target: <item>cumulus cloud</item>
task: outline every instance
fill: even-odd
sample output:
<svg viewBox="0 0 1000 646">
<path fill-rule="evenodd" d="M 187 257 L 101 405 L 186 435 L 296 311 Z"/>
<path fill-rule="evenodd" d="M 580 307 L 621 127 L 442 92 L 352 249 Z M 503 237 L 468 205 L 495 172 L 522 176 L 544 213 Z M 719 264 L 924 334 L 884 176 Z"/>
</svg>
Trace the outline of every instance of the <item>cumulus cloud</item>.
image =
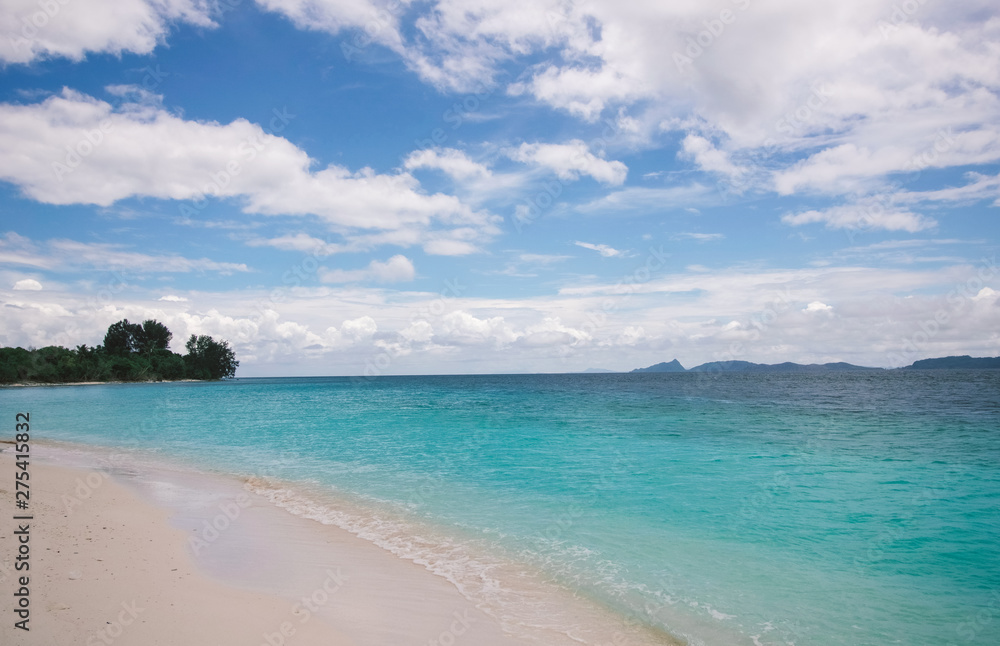
<svg viewBox="0 0 1000 646">
<path fill-rule="evenodd" d="M 592 337 L 584 331 L 563 324 L 559 317 L 546 317 L 540 323 L 526 327 L 522 336 L 519 340 L 520 345 L 531 348 L 532 347 L 565 346 L 570 347 L 580 342 L 588 340 Z"/>
<path fill-rule="evenodd" d="M 346 30 L 358 30 L 354 38 L 346 41 L 340 50 L 349 60 L 373 43 L 380 44 L 400 52 L 402 40 L 399 31 L 398 11 L 401 5 L 395 5 L 395 11 L 385 3 L 368 0 L 255 0 L 260 8 L 283 15 L 299 28 L 336 34 Z"/>
<path fill-rule="evenodd" d="M 91 0 L 84 2 L 61 0 L 42 2 L 35 0 L 5 0 L 0 11 L 0 31 L 4 36 L 0 41 L 0 61 L 7 63 L 29 63 L 39 59 L 61 57 L 79 61 L 88 53 L 107 53 L 119 55 L 123 53 L 147 54 L 163 42 L 172 24 L 189 24 L 204 28 L 216 27 L 213 17 L 214 3 L 204 0 Z"/>
<path fill-rule="evenodd" d="M 498 316 L 482 319 L 462 310 L 451 312 L 444 316 L 436 327 L 435 342 L 462 346 L 475 345 L 482 345 L 500 347 L 507 345 L 515 341 L 519 337 L 502 317 Z"/>
<path fill-rule="evenodd" d="M 749 272 L 743 267 L 656 274 L 622 292 L 620 283 L 586 280 L 544 298 L 480 298 L 469 295 L 398 291 L 388 298 L 385 288 L 354 285 L 302 287 L 286 291 L 279 312 L 268 305 L 269 290 L 230 292 L 185 292 L 186 301 L 161 300 L 162 290 L 144 294 L 138 286 L 116 294 L 111 302 L 101 305 L 76 285 L 71 289 L 54 285 L 38 292 L 0 288 L 0 344 L 33 346 L 98 344 L 109 324 L 122 318 L 163 320 L 179 340 L 191 334 L 208 334 L 232 342 L 242 363 L 241 374 L 364 374 L 370 364 L 384 373 L 527 371 L 567 371 L 600 365 L 622 370 L 650 364 L 649 356 L 678 357 L 686 365 L 728 357 L 763 362 L 790 360 L 806 363 L 844 360 L 865 365 L 904 365 L 918 358 L 959 354 L 995 355 L 1000 347 L 994 331 L 1000 326 L 1000 273 L 994 260 L 962 264 L 923 270 L 833 266 L 819 268 Z M 920 326 L 943 313 L 949 317 L 930 340 Z"/>
<path fill-rule="evenodd" d="M 321 282 L 330 283 L 349 283 L 364 282 L 395 283 L 412 281 L 415 276 L 415 269 L 412 261 L 402 255 L 396 255 L 383 262 L 372 260 L 366 268 L 357 270 L 327 269 L 321 269 L 319 274 Z"/>
<path fill-rule="evenodd" d="M 838 195 L 871 190 L 893 173 L 994 163 L 1000 158 L 1000 71 L 995 64 L 995 51 L 1000 44 L 1000 17 L 984 17 L 982 3 L 969 1 L 939 7 L 924 5 L 900 22 L 895 0 L 863 0 L 807 5 L 790 0 L 726 5 L 726 16 L 696 0 L 568 3 L 556 0 L 485 3 L 478 0 L 435 0 L 419 7 L 368 0 L 257 0 L 258 7 L 284 16 L 299 28 L 341 35 L 348 57 L 374 44 L 388 48 L 426 82 L 448 91 L 503 90 L 512 95 L 525 95 L 591 122 L 618 113 L 605 138 L 620 143 L 649 137 L 658 129 L 682 135 L 681 154 L 702 170 L 785 195 L 813 192 Z M 0 144 L 48 161 L 39 168 L 0 168 L 0 176 L 21 186 L 28 195 L 54 203 L 106 204 L 133 195 L 195 200 L 208 195 L 240 199 L 249 213 L 315 214 L 339 226 L 383 228 L 474 220 L 487 236 L 490 224 L 452 195 L 425 195 L 409 173 L 387 175 L 336 166 L 315 170 L 305 152 L 247 122 L 208 124 L 186 122 L 157 110 L 112 112 L 90 97 L 64 95 L 61 105 L 3 107 L 0 121 L 23 137 L 0 131 Z M 213 27 L 212 4 L 204 0 L 125 0 L 119 3 L 52 3 L 58 10 L 32 39 L 5 42 L 0 53 L 8 63 L 61 55 L 79 59 L 88 51 L 149 53 L 176 22 Z M 516 159 L 551 170 L 567 181 L 585 175 L 612 187 L 623 183 L 628 170 L 621 162 L 602 159 L 575 140 L 562 144 L 525 144 L 510 151 Z M 489 169 L 452 150 L 422 151 L 407 158 L 406 169 L 433 168 L 465 180 L 484 177 Z M 47 162 L 65 163 L 65 145 L 79 146 L 103 119 L 113 128 L 72 173 L 55 173 Z M 32 0 L 17 0 L 0 11 L 1 31 L 17 35 L 40 9 Z M 223 174 L 236 148 L 248 140 L 267 144 L 255 166 L 227 179 Z M 946 193 L 1000 197 L 993 188 L 974 179 L 972 185 L 912 196 L 947 199 Z M 139 159 L 111 142 L 116 139 L 141 141 L 157 158 Z M 169 161 L 172 143 L 195 152 L 185 172 Z M 500 73 L 513 61 L 524 61 L 524 73 L 512 79 Z M 167 180 L 155 188 L 146 180 L 153 170 Z"/>
<path fill-rule="evenodd" d="M 331 227 L 388 232 L 408 229 L 447 238 L 450 230 L 461 230 L 460 240 L 485 241 L 497 233 L 497 217 L 472 209 L 453 195 L 425 193 L 409 173 L 379 174 L 368 168 L 353 171 L 335 164 L 316 170 L 305 151 L 241 118 L 227 124 L 185 120 L 156 106 L 140 103 L 125 104 L 116 109 L 108 103 L 68 89 L 37 104 L 0 104 L 0 178 L 18 185 L 27 196 L 44 203 L 110 205 L 125 198 L 138 197 L 191 201 L 232 198 L 242 203 L 244 212 L 271 215 L 312 215 Z M 276 117 L 288 121 L 295 116 L 279 110 Z"/>
<path fill-rule="evenodd" d="M 997 291 L 989 287 L 984 287 L 971 299 L 976 302 L 985 300 L 990 301 L 996 301 L 1000 292 Z"/>
<path fill-rule="evenodd" d="M 454 149 L 426 149 L 412 152 L 405 160 L 404 167 L 409 170 L 424 168 L 440 170 L 456 180 L 464 180 L 476 178 L 485 178 L 491 175 L 490 170 L 484 165 L 470 159 L 464 152 Z"/>
<path fill-rule="evenodd" d="M 341 333 L 356 340 L 372 337 L 377 331 L 377 325 L 375 320 L 369 316 L 362 316 L 356 319 L 348 320 L 344 321 L 341 327 Z"/>
<path fill-rule="evenodd" d="M 921 3 L 914 14 L 900 14 L 896 0 L 848 0 L 838 3 L 801 3 L 794 0 L 742 1 L 715 8 L 697 0 L 569 3 L 553 0 L 484 3 L 479 0 L 435 0 L 424 11 L 379 11 L 376 2 L 351 3 L 331 0 L 258 0 L 262 6 L 285 15 L 301 28 L 338 33 L 346 29 L 366 29 L 367 39 L 392 49 L 423 80 L 443 90 L 465 92 L 501 85 L 510 95 L 524 95 L 590 122 L 616 111 L 629 110 L 637 132 L 651 132 L 650 123 L 683 134 L 682 152 L 701 169 L 733 178 L 747 169 L 746 157 L 758 153 L 769 161 L 752 172 L 753 186 L 788 194 L 810 191 L 841 194 L 867 187 L 893 173 L 997 162 L 1000 157 L 1000 69 L 994 64 L 1000 40 L 1000 18 L 991 15 L 982 2 L 970 1 L 937 6 Z M 593 177 L 615 185 L 625 170 L 596 164 Z M 515 59 L 528 66 L 518 78 L 506 79 L 500 72 Z M 615 140 L 632 134 L 614 125 L 609 136 Z"/>
<path fill-rule="evenodd" d="M 581 174 L 588 175 L 599 182 L 608 185 L 620 185 L 624 183 L 628 169 L 621 161 L 608 161 L 595 156 L 582 140 L 573 140 L 563 144 L 524 143 L 517 148 L 508 150 L 507 154 L 513 160 L 546 168 L 556 173 L 559 178 L 568 181 L 577 180 Z"/>
<path fill-rule="evenodd" d="M 682 142 L 682 149 L 683 155 L 693 160 L 701 169 L 734 178 L 738 177 L 744 173 L 744 169 L 737 166 L 731 161 L 729 154 L 716 148 L 714 144 L 705 138 L 694 134 L 688 134 Z"/>
<path fill-rule="evenodd" d="M 996 162 L 1000 153 L 1000 101 L 996 98 L 1000 79 L 994 56 L 1000 37 L 1000 17 L 983 18 L 981 2 L 962 2 L 945 7 L 923 6 L 900 22 L 895 0 L 849 0 L 845 3 L 803 5 L 792 0 L 731 3 L 725 15 L 697 1 L 619 3 L 609 0 L 573 4 L 555 0 L 484 3 L 478 0 L 437 0 L 415 11 L 373 0 L 256 0 L 261 8 L 284 16 L 299 28 L 342 35 L 345 56 L 376 43 L 393 51 L 423 80 L 445 90 L 469 91 L 504 83 L 509 94 L 524 94 L 590 121 L 622 108 L 638 111 L 637 128 L 654 121 L 685 134 L 683 149 L 702 169 L 731 175 L 743 167 L 735 154 L 763 148 L 769 152 L 809 152 L 807 160 L 774 171 L 773 187 L 784 194 L 804 190 L 840 191 L 893 172 Z M 128 1 L 52 4 L 59 9 L 32 38 L 4 42 L 3 60 L 24 62 L 44 55 L 80 58 L 88 51 L 147 53 L 162 40 L 173 22 L 212 27 L 212 4 L 203 0 Z M 30 0 L 5 4 L 0 31 L 18 35 L 41 9 Z M 574 169 L 611 185 L 625 172 L 613 162 L 588 160 L 591 169 Z M 504 81 L 500 71 L 514 59 L 528 62 L 525 74 Z M 709 144 L 721 138 L 707 133 L 721 133 L 726 149 Z M 473 172 L 474 168 L 451 165 L 453 172 Z M 345 177 L 331 172 L 327 181 Z M 542 52 L 554 54 L 537 63 Z"/>
<path fill-rule="evenodd" d="M 22 279 L 14 283 L 13 288 L 16 291 L 39 291 L 43 289 L 42 285 L 39 281 L 32 279 Z"/>
</svg>

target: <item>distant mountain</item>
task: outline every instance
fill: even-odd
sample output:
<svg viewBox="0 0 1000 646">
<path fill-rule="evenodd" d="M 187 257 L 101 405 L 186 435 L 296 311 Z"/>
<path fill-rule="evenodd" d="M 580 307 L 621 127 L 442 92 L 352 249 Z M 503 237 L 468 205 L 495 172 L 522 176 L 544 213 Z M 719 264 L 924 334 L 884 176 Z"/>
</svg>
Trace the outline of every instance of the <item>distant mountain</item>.
<svg viewBox="0 0 1000 646">
<path fill-rule="evenodd" d="M 745 361 L 735 360 L 730 361 L 722 361 L 710 362 L 696 366 L 689 371 L 691 372 L 748 372 L 763 365 Z"/>
<path fill-rule="evenodd" d="M 919 360 L 906 367 L 907 369 L 1000 369 L 1000 357 L 995 357 L 975 358 L 968 355 L 956 356 Z"/>
<path fill-rule="evenodd" d="M 710 362 L 692 368 L 689 372 L 735 372 L 768 373 L 782 372 L 809 373 L 883 370 L 880 368 L 864 367 L 842 362 L 821 364 L 810 364 L 806 365 L 790 362 L 785 362 L 778 364 L 760 364 L 743 361 L 724 361 L 720 362 Z"/>
<path fill-rule="evenodd" d="M 669 373 L 686 372 L 686 369 L 680 364 L 678 360 L 675 359 L 670 362 L 662 362 L 645 368 L 641 368 L 632 370 L 633 373 L 642 373 L 646 372 L 663 373 Z"/>
<path fill-rule="evenodd" d="M 672 362 L 663 362 L 644 368 L 633 369 L 632 373 L 675 373 L 688 372 L 707 373 L 816 373 L 858 371 L 881 371 L 885 369 L 859 366 L 843 362 L 807 365 L 790 362 L 775 364 L 761 364 L 738 360 L 708 362 L 686 370 L 675 358 Z M 966 355 L 920 360 L 903 369 L 1000 369 L 1000 357 L 975 358 Z"/>
<path fill-rule="evenodd" d="M 589 368 L 585 370 L 584 369 L 583 373 L 591 374 L 592 373 L 611 373 L 618 372 L 612 370 L 600 368 Z"/>
<path fill-rule="evenodd" d="M 670 362 L 663 362 L 644 368 L 633 369 L 632 373 L 669 373 L 692 372 L 760 373 L 785 372 L 810 373 L 827 372 L 883 370 L 879 368 L 864 367 L 842 362 L 821 364 L 812 364 L 806 365 L 789 362 L 777 364 L 761 364 L 738 360 L 710 362 L 686 370 L 677 359 Z"/>
</svg>

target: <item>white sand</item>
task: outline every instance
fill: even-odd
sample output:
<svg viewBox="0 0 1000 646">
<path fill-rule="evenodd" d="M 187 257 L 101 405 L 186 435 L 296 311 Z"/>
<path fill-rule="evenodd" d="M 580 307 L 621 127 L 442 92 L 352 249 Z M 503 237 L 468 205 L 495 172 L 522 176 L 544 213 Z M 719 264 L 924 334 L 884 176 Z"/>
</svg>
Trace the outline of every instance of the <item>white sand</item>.
<svg viewBox="0 0 1000 646">
<path fill-rule="evenodd" d="M 0 573 L 0 644 L 47 646 L 105 644 L 148 646 L 163 645 L 257 645 L 391 646 L 463 643 L 487 646 L 514 646 L 520 642 L 504 636 L 498 624 L 478 610 L 445 580 L 339 529 L 296 517 L 241 489 L 235 480 L 188 474 L 184 485 L 155 477 L 122 483 L 102 472 L 50 464 L 35 458 L 31 461 L 30 582 L 30 632 L 14 629 L 14 595 L 19 573 L 9 569 Z M 0 453 L 0 520 L 0 564 L 12 562 L 17 550 L 13 512 L 13 454 Z M 171 511 L 150 503 L 150 497 L 172 505 Z M 206 521 L 224 529 L 214 532 L 205 525 Z"/>
<path fill-rule="evenodd" d="M 482 611 L 450 582 L 407 559 L 402 559 L 342 529 L 297 516 L 252 493 L 237 479 L 157 464 L 103 463 L 97 450 L 78 451 L 40 443 L 31 449 L 30 632 L 14 629 L 17 574 L 10 566 L 17 551 L 13 488 L 15 465 L 12 453 L 0 453 L 0 645 L 286 646 L 525 646 L 531 642 L 506 634 L 498 620 Z M 587 601 L 544 589 L 536 591 L 577 623 L 603 626 L 587 643 L 642 645 L 679 643 L 667 637 L 625 627 L 607 611 Z M 548 646 L 580 643 L 553 629 L 541 640 Z"/>
</svg>

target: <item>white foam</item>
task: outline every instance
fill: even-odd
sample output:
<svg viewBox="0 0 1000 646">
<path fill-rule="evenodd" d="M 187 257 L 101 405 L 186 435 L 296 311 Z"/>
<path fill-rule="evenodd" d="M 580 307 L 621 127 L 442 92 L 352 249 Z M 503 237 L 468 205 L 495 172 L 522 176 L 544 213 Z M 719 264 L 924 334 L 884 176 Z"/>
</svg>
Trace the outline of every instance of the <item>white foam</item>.
<svg viewBox="0 0 1000 646">
<path fill-rule="evenodd" d="M 478 608 L 498 621 L 506 632 L 519 638 L 542 644 L 588 644 L 626 643 L 632 646 L 649 646 L 673 643 L 666 635 L 639 625 L 551 583 L 527 566 L 494 554 L 496 547 L 470 537 L 455 538 L 441 531 L 381 510 L 356 506 L 341 496 L 331 496 L 259 478 L 248 478 L 248 489 L 296 515 L 341 528 L 403 559 L 409 560 L 446 579 Z"/>
<path fill-rule="evenodd" d="M 495 620 L 506 633 L 528 643 L 562 646 L 622 644 L 629 646 L 661 646 L 681 642 L 649 624 L 670 626 L 691 646 L 749 643 L 745 637 L 715 631 L 690 613 L 671 614 L 670 608 L 688 601 L 668 595 L 655 594 L 658 604 L 656 615 L 639 612 L 637 622 L 555 583 L 536 568 L 560 564 L 539 562 L 539 555 L 509 555 L 495 541 L 503 536 L 498 530 L 458 535 L 406 515 L 406 505 L 331 491 L 319 483 L 292 483 L 261 477 L 246 478 L 243 487 L 293 515 L 342 529 L 402 559 L 407 560 L 448 581 L 478 609 Z M 210 486 L 213 477 L 146 452 L 116 453 L 111 473 L 124 476 L 127 483 L 174 510 L 192 509 L 214 504 L 220 493 Z M 96 462 L 108 461 L 109 452 L 98 447 L 84 447 L 68 444 L 48 449 L 50 460 L 73 466 L 94 468 Z M 612 563 L 594 562 L 594 551 L 565 544 L 562 555 L 589 563 L 588 578 L 604 580 L 615 572 Z M 732 617 L 692 603 L 692 607 L 709 612 L 717 621 Z M 615 597 L 643 591 L 614 588 Z M 517 556 L 527 556 L 532 565 Z"/>
</svg>

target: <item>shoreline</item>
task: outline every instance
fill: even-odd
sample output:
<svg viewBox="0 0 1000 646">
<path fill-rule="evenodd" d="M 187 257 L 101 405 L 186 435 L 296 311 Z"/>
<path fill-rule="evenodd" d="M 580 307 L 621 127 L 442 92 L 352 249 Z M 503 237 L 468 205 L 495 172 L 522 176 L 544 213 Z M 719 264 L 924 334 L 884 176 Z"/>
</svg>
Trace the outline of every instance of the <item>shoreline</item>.
<svg viewBox="0 0 1000 646">
<path fill-rule="evenodd" d="M 144 645 L 195 644 L 262 644 L 264 635 L 279 629 L 289 619 L 288 605 L 274 596 L 224 585 L 203 574 L 185 551 L 183 532 L 170 526 L 168 512 L 145 503 L 101 471 L 58 466 L 33 457 L 29 467 L 31 476 L 29 568 L 16 572 L 10 569 L 13 532 L 25 526 L 14 527 L 8 514 L 0 527 L 0 586 L 5 600 L 16 599 L 13 592 L 22 587 L 29 591 L 28 632 L 15 628 L 12 621 L 0 625 L 0 641 L 18 646 L 99 644 Z M 296 622 L 301 643 L 328 643 L 332 646 L 352 646 L 352 642 L 319 620 L 303 624 Z M 14 471 L 14 455 L 6 451 L 0 453 L 0 471 L 9 476 Z M 4 499 L 14 498 L 4 481 L 0 488 Z M 20 586 L 25 575 L 28 585 Z"/>
<path fill-rule="evenodd" d="M 223 381 L 221 380 L 183 379 L 177 380 L 154 380 L 132 381 L 94 381 L 72 382 L 21 382 L 5 384 L 0 384 L 0 388 L 22 388 L 39 387 L 62 386 L 116 385 L 121 384 L 153 384 L 176 383 L 209 382 Z"/>
<path fill-rule="evenodd" d="M 32 639 L 13 634 L 14 644 L 79 644 L 118 616 L 107 614 L 133 599 L 146 610 L 115 640 L 115 644 L 209 644 L 369 646 L 464 642 L 487 646 L 523 646 L 538 642 L 512 631 L 511 619 L 485 611 L 444 576 L 342 528 L 298 514 L 238 478 L 160 465 L 131 463 L 107 452 L 108 464 L 97 461 L 101 448 L 40 442 L 32 445 L 33 542 L 33 565 L 42 581 L 32 592 Z M 625 638 L 629 644 L 680 644 L 664 635 L 657 639 L 625 621 L 623 626 L 609 626 L 603 641 L 593 634 L 584 643 L 606 643 L 608 635 Z M 553 606 L 571 604 L 570 613 L 588 619 L 600 609 L 585 602 L 545 598 Z M 572 636 L 555 630 L 545 637 L 548 645 L 581 643 Z M 0 472 L 13 472 L 13 454 L 0 452 Z M 8 545 L 13 528 L 0 524 L 0 546 Z M 0 591 L 11 600 L 13 578 L 6 578 Z M 189 632 L 178 632 L 177 622 L 199 627 Z M 3 625 L 0 636 L 19 631 Z M 551 596 L 552 590 L 539 588 L 533 593 Z M 0 481 L 0 495 L 13 498 Z M 10 551 L 0 547 L 0 564 Z"/>
</svg>

